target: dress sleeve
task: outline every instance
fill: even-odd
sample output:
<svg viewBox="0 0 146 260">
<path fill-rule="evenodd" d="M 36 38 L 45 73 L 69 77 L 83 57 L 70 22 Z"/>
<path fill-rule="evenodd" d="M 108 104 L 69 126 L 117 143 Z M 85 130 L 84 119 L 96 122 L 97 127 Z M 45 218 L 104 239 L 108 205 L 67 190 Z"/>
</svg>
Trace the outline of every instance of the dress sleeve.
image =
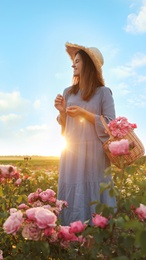
<svg viewBox="0 0 146 260">
<path fill-rule="evenodd" d="M 101 116 L 102 114 L 104 118 L 106 123 L 108 124 L 110 121 L 115 119 L 115 108 L 114 101 L 111 90 L 110 89 L 106 87 L 102 87 L 101 96 L 101 105 L 100 103 L 101 109 Z M 109 137 L 109 136 L 105 131 L 105 129 L 100 119 L 100 115 L 96 115 L 95 118 L 95 128 L 98 138 L 102 141 L 100 142 L 105 142 Z"/>
<path fill-rule="evenodd" d="M 65 101 L 67 101 L 68 93 L 67 93 L 70 87 L 69 87 L 65 89 L 64 88 L 63 95 L 64 99 L 65 97 Z M 59 114 L 56 119 L 59 124 L 62 125 L 61 122 L 60 118 L 60 114 Z"/>
</svg>

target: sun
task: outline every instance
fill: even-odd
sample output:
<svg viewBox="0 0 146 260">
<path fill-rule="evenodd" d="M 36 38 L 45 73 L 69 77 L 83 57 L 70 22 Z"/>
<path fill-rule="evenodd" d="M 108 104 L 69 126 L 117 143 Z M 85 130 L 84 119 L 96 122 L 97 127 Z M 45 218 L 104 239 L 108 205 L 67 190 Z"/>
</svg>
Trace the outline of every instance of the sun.
<svg viewBox="0 0 146 260">
<path fill-rule="evenodd" d="M 58 139 L 57 144 L 56 142 L 52 150 L 53 155 L 58 156 L 60 156 L 62 151 L 67 147 L 67 143 L 65 137 L 61 136 L 60 135 L 59 141 Z"/>
<path fill-rule="evenodd" d="M 67 147 L 67 143 L 65 137 L 61 136 L 60 145 L 60 147 L 61 151 L 65 149 Z"/>
</svg>

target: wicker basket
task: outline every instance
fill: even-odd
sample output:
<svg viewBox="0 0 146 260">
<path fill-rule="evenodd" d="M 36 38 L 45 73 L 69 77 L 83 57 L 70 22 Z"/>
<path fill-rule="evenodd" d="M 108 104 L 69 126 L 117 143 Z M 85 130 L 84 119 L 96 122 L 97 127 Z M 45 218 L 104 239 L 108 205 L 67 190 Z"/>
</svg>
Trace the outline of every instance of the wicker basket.
<svg viewBox="0 0 146 260">
<path fill-rule="evenodd" d="M 104 119 L 102 115 L 100 118 L 110 138 L 105 142 L 103 144 L 103 148 L 105 152 L 110 160 L 112 164 L 116 165 L 117 167 L 122 169 L 123 168 L 135 162 L 136 160 L 144 155 L 145 151 L 144 147 L 142 143 L 132 129 L 128 134 L 121 138 L 117 138 L 113 136 L 112 135 L 109 128 Z M 108 148 L 110 143 L 114 141 L 118 141 L 122 139 L 126 139 L 130 142 L 128 143 L 134 142 L 134 147 L 130 152 L 130 154 L 126 155 L 118 156 L 112 155 Z"/>
</svg>

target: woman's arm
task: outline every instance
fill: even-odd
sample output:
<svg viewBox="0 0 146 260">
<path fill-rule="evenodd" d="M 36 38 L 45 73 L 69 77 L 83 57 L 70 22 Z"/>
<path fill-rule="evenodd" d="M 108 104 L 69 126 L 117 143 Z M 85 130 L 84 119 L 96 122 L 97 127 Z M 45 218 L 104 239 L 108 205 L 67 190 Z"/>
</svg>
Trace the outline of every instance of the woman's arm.
<svg viewBox="0 0 146 260">
<path fill-rule="evenodd" d="M 72 117 L 80 116 L 84 118 L 94 124 L 95 122 L 95 114 L 88 111 L 78 106 L 71 106 L 67 108 L 66 111 L 67 114 Z"/>
</svg>

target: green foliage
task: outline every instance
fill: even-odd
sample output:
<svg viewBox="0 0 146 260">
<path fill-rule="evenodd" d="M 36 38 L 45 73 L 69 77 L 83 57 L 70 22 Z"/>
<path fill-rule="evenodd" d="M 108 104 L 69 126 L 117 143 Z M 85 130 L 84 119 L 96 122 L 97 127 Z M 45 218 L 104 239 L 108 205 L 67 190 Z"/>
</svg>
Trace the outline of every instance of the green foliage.
<svg viewBox="0 0 146 260">
<path fill-rule="evenodd" d="M 41 241 L 35 241 L 25 240 L 18 232 L 15 236 L 6 234 L 2 228 L 2 225 L 9 215 L 9 209 L 17 207 L 20 203 L 27 203 L 27 196 L 38 188 L 43 190 L 52 189 L 57 193 L 58 171 L 59 161 L 50 163 L 48 168 L 48 166 L 45 159 L 43 166 L 43 161 L 34 164 L 33 160 L 27 163 L 23 162 L 21 166 L 16 163 L 19 169 L 21 177 L 23 181 L 21 185 L 17 186 L 11 181 L 1 185 L 0 190 L 0 249 L 3 250 L 4 259 L 29 260 L 35 259 L 42 260 L 64 260 L 75 259 L 92 260 L 96 259 L 101 260 L 138 260 L 146 259 L 146 249 L 145 245 L 146 237 L 146 219 L 140 220 L 135 212 L 135 208 L 139 208 L 140 204 L 146 205 L 146 157 L 144 156 L 138 160 L 132 165 L 121 170 L 112 165 L 110 168 L 106 169 L 105 175 L 112 174 L 114 183 L 114 188 L 111 183 L 107 184 L 101 183 L 101 194 L 104 190 L 108 190 L 111 196 L 116 196 L 117 202 L 117 209 L 110 208 L 106 204 L 102 204 L 98 201 L 91 202 L 91 204 L 96 204 L 96 213 L 108 219 L 108 225 L 104 228 L 93 226 L 87 226 L 82 235 L 85 239 L 84 243 L 80 244 L 76 242 L 70 242 L 70 246 L 66 249 L 61 247 L 59 241 L 53 244 L 49 244 L 47 240 Z"/>
</svg>

